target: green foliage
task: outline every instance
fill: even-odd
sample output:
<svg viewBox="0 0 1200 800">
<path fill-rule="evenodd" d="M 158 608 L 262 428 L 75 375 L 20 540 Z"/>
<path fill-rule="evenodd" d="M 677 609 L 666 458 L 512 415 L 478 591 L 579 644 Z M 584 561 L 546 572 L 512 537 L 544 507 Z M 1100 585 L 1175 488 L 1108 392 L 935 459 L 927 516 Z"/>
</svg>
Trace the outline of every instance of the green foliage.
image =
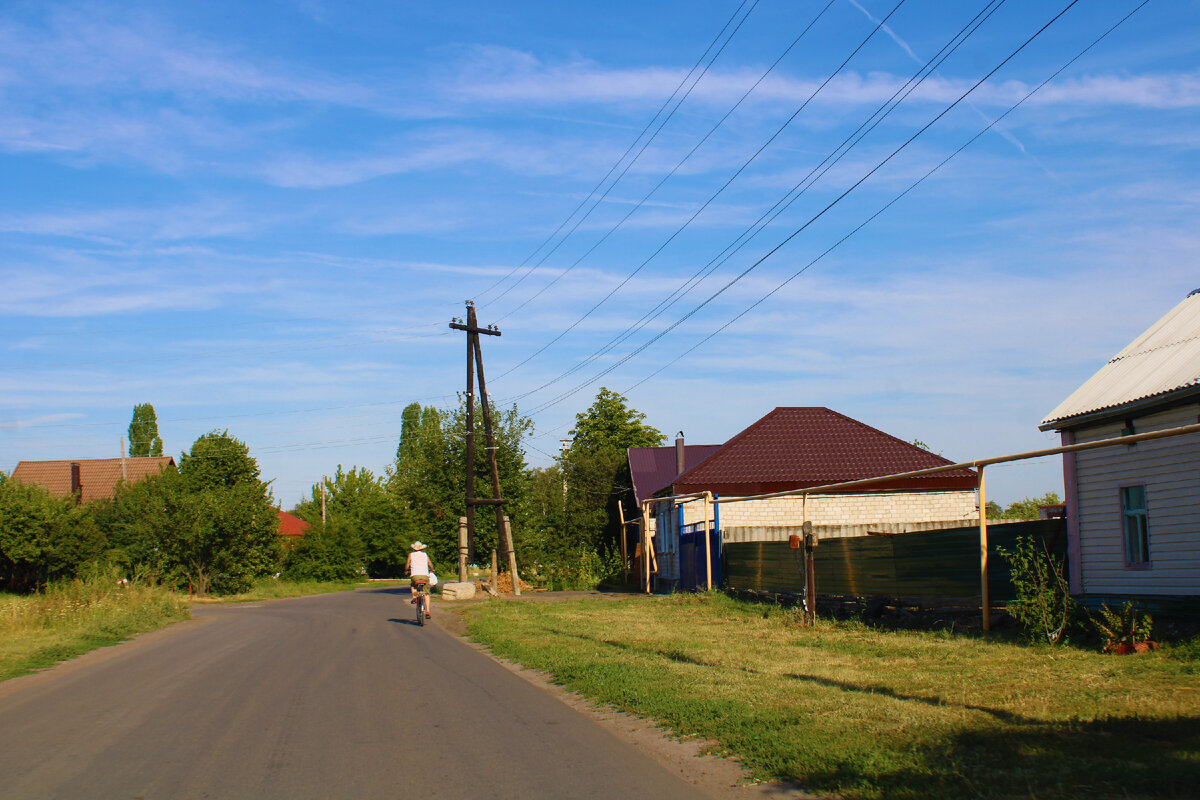
<svg viewBox="0 0 1200 800">
<path fill-rule="evenodd" d="M 236 592 L 247 586 L 253 577 L 276 572 L 280 556 L 278 520 L 267 484 L 259 480 L 259 469 L 245 444 L 223 432 L 212 432 L 201 436 L 182 458 L 179 471 L 168 470 L 131 485 L 121 484 L 113 500 L 95 509 L 96 518 L 109 533 L 114 560 L 128 564 L 165 583 L 182 588 L 191 585 L 199 594 Z"/>
<path fill-rule="evenodd" d="M 158 431 L 156 412 L 150 403 L 135 405 L 128 430 L 130 457 L 161 457 L 163 452 L 163 443 Z"/>
<path fill-rule="evenodd" d="M 189 487 L 199 489 L 234 486 L 247 483 L 260 484 L 260 472 L 256 461 L 250 456 L 248 446 L 225 431 L 213 431 L 199 437 L 189 452 L 181 455 L 179 470 Z"/>
<path fill-rule="evenodd" d="M 333 477 L 313 486 L 311 496 L 295 508 L 293 513 L 315 525 L 321 525 L 322 486 L 324 486 L 326 517 L 353 531 L 362 549 L 356 568 L 363 566 L 371 577 L 401 577 L 411 541 L 417 537 L 414 525 L 414 514 L 395 499 L 381 480 L 366 468 L 351 468 L 348 472 L 339 464 Z"/>
<path fill-rule="evenodd" d="M 1017 538 L 1013 552 L 997 546 L 997 552 L 1010 564 L 1012 581 L 1018 598 L 1008 604 L 1008 610 L 1023 626 L 1032 639 L 1053 644 L 1060 642 L 1078 611 L 1078 604 L 1071 598 L 1060 561 L 1046 550 L 1044 543 L 1035 537 L 1025 536 Z"/>
<path fill-rule="evenodd" d="M 358 577 L 363 571 L 365 547 L 354 526 L 340 517 L 332 517 L 324 526 L 317 522 L 285 557 L 284 575 L 288 580 L 305 581 L 346 581 Z"/>
<path fill-rule="evenodd" d="M 1000 519 L 1010 519 L 1035 520 L 1039 518 L 1040 507 L 1063 504 L 1057 493 L 1052 491 L 1040 497 L 1028 497 L 1014 502 L 1002 511 L 1000 505 L 989 501 L 987 505 L 989 518 Z"/>
<path fill-rule="evenodd" d="M 39 485 L 15 481 L 0 473 L 0 588 L 10 591 L 28 591 L 53 580 L 75 575 L 82 566 L 99 557 L 105 549 L 105 537 L 86 507 L 77 506 L 72 500 L 55 496 Z"/>
<path fill-rule="evenodd" d="M 685 594 L 657 597 L 477 605 L 466 612 L 470 633 L 501 657 L 550 674 L 555 682 L 600 704 L 652 720 L 679 738 L 711 741 L 718 752 L 735 758 L 758 779 L 799 783 L 809 795 L 854 800 L 964 798 L 1181 798 L 1194 796 L 1200 741 L 1200 704 L 1195 677 L 1161 652 L 1133 659 L 1113 659 L 1078 648 L 1057 648 L 1051 661 L 1042 650 L 1000 640 L 926 632 L 880 632 L 856 623 L 821 620 L 815 628 L 794 626 L 789 611 L 733 601 L 725 596 Z"/>
<path fill-rule="evenodd" d="M 433 408 L 422 409 L 414 403 L 406 408 L 396 460 L 388 475 L 388 487 L 401 507 L 411 512 L 410 532 L 429 545 L 430 557 L 442 564 L 457 564 L 458 518 L 465 515 L 466 411 L 464 397 L 458 408 L 445 417 Z M 521 415 L 515 405 L 507 409 L 492 409 L 497 469 L 502 495 L 509 503 L 511 522 L 519 553 L 521 532 L 524 522 L 519 513 L 526 491 L 527 475 L 523 441 L 532 428 L 532 422 Z M 481 409 L 477 403 L 474 418 L 475 455 L 473 468 L 475 497 L 485 498 L 494 496 L 490 475 L 489 454 Z M 475 517 L 475 545 L 477 559 L 484 559 L 497 544 L 495 515 L 490 508 L 477 507 Z"/>
<path fill-rule="evenodd" d="M 1152 618 L 1148 614 L 1144 614 L 1130 601 L 1126 601 L 1119 610 L 1111 610 L 1107 604 L 1103 604 L 1091 618 L 1092 624 L 1105 640 L 1104 652 L 1123 654 L 1137 651 L 1139 647 L 1149 641 L 1153 626 Z"/>
</svg>

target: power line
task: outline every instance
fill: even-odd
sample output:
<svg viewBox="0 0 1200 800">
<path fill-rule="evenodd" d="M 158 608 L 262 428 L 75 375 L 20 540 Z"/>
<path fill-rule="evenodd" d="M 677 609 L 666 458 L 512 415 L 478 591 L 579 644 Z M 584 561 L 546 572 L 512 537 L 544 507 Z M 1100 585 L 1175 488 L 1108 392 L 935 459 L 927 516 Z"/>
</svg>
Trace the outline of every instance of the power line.
<svg viewBox="0 0 1200 800">
<path fill-rule="evenodd" d="M 891 10 L 841 63 L 796 109 L 788 118 L 698 209 L 613 289 L 577 320 L 534 353 L 502 375 L 506 375 L 528 362 L 559 340 L 587 318 L 633 278 L 686 229 L 769 147 L 811 102 L 846 66 L 867 44 L 883 26 L 907 0 L 900 0 Z M 800 36 L 808 31 L 824 13 L 824 8 Z M 604 238 L 616 230 L 614 227 Z M 632 211 L 618 225 L 622 224 Z M 576 261 L 571 270 L 580 262 Z M 584 257 L 593 251 L 589 250 Z M 745 95 L 738 103 L 745 99 Z"/>
<path fill-rule="evenodd" d="M 986 74 L 951 103 L 821 210 L 748 267 L 682 317 L 635 349 L 582 383 L 535 408 L 530 414 L 537 414 L 571 396 L 628 361 L 683 323 L 709 304 L 796 237 L 889 162 L 917 138 L 964 100 L 969 95 L 1016 56 L 1075 5 L 1079 0 L 1071 1 Z"/>
<path fill-rule="evenodd" d="M 880 124 L 982 25 L 1004 4 L 1007 0 L 990 0 L 987 4 L 969 21 L 930 59 L 885 101 L 853 132 L 846 137 L 784 195 L 712 259 L 638 320 L 590 355 L 564 372 L 518 398 L 522 398 L 548 387 L 573 374 L 608 353 L 663 314 L 747 245 L 831 169 Z"/>
<path fill-rule="evenodd" d="M 625 390 L 631 391 L 676 363 L 722 332 L 779 291 L 883 213 L 944 166 L 951 160 L 1001 122 L 1034 95 L 1117 29 L 1147 4 L 1150 0 L 1143 1 L 1050 75 L 948 156 L 927 172 L 916 181 L 819 255 L 748 307 L 679 355 Z"/>
<path fill-rule="evenodd" d="M 672 93 L 663 103 L 626 150 L 609 169 L 606 173 L 587 195 L 558 226 L 555 230 L 532 251 L 519 264 L 477 296 L 481 297 L 487 294 L 506 281 L 520 269 L 528 264 L 536 255 L 543 248 L 558 235 L 558 234 L 571 220 L 596 194 L 612 174 L 625 160 L 649 130 L 663 113 L 701 65 L 712 50 L 717 44 L 733 22 L 739 15 L 749 0 L 743 0 L 708 46 L 691 69 L 680 82 Z M 637 159 L 661 129 L 662 125 L 658 128 L 635 157 L 612 185 L 601 198 L 602 201 L 630 167 Z M 545 258 L 554 252 L 579 226 L 595 207 L 591 208 L 562 239 L 534 268 L 544 262 Z M 514 284 L 497 297 L 484 303 L 480 303 L 478 307 L 483 308 L 498 300 L 518 284 Z M 673 114 L 678 107 L 678 103 L 664 121 L 663 125 Z M 742 22 L 750 15 L 748 11 L 745 18 L 743 17 Z M 754 0 L 755 7 L 759 0 Z"/>
</svg>

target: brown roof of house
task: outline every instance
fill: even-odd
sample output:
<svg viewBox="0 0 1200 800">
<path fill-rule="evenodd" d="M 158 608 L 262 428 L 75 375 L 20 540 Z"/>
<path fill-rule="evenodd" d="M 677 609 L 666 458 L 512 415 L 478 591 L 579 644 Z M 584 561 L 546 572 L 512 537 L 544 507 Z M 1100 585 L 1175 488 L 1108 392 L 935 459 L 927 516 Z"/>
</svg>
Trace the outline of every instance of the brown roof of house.
<svg viewBox="0 0 1200 800">
<path fill-rule="evenodd" d="M 627 452 L 633 486 L 638 504 L 671 484 L 676 475 L 676 461 L 675 446 L 628 448 Z M 686 471 L 696 466 L 710 455 L 720 449 L 722 445 L 684 445 L 684 467 Z"/>
<path fill-rule="evenodd" d="M 303 536 L 312 525 L 308 522 L 287 512 L 279 510 L 278 514 L 280 522 L 278 530 L 278 533 L 285 536 L 292 536 L 296 537 Z"/>
<path fill-rule="evenodd" d="M 41 461 L 20 461 L 14 469 L 11 478 L 30 484 L 39 484 L 55 495 L 69 497 L 72 492 L 71 464 L 79 464 L 81 496 L 82 502 L 111 498 L 119 481 L 125 475 L 130 482 L 135 482 L 160 472 L 168 466 L 175 467 L 174 457 L 136 457 L 100 459 L 84 459 Z M 121 468 L 124 460 L 124 473 Z"/>
<path fill-rule="evenodd" d="M 675 480 L 675 492 L 686 493 L 706 490 L 725 495 L 746 495 L 784 491 L 942 466 L 955 463 L 825 407 L 778 407 L 727 442 L 721 449 Z M 958 470 L 948 473 L 861 488 L 866 491 L 967 489 L 976 487 L 974 471 Z"/>
</svg>

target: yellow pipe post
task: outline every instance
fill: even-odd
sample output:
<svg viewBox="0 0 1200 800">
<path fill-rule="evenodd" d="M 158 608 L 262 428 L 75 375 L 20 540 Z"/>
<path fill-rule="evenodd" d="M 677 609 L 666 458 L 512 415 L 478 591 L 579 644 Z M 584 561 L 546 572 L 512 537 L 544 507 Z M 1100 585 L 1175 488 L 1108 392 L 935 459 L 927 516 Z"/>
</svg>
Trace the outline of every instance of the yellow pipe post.
<svg viewBox="0 0 1200 800">
<path fill-rule="evenodd" d="M 703 505 L 703 523 L 702 527 L 705 539 L 706 556 L 707 591 L 713 590 L 712 565 L 712 559 L 711 538 L 708 525 L 710 504 L 712 496 L 711 493 L 706 491 L 704 496 Z"/>
<path fill-rule="evenodd" d="M 985 482 L 985 467 L 981 464 L 978 468 L 978 490 L 980 511 L 979 522 L 981 573 L 981 600 L 983 631 L 990 631 L 990 597 L 988 575 L 988 555 L 987 506 Z"/>
</svg>

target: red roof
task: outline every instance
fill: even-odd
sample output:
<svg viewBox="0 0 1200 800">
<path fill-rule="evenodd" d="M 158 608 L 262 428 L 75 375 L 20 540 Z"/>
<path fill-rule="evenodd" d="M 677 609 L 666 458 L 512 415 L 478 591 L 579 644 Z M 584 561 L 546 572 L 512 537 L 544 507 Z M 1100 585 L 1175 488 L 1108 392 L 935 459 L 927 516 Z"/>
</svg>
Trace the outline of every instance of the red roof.
<svg viewBox="0 0 1200 800">
<path fill-rule="evenodd" d="M 676 463 L 675 446 L 628 448 L 628 457 L 633 485 L 638 504 L 671 484 L 676 477 Z M 685 471 L 692 469 L 713 453 L 720 449 L 722 445 L 684 445 Z"/>
<path fill-rule="evenodd" d="M 736 496 L 777 492 L 949 465 L 953 462 L 825 407 L 779 407 L 748 427 L 693 469 L 688 470 L 674 482 L 676 493 L 704 491 Z M 975 489 L 975 472 L 964 469 L 937 475 L 864 487 L 859 491 L 930 490 Z"/>
<path fill-rule="evenodd" d="M 289 536 L 303 536 L 311 526 L 308 522 L 287 512 L 279 510 L 278 514 L 280 522 L 278 532 L 280 535 Z"/>
<path fill-rule="evenodd" d="M 98 459 L 76 459 L 44 461 L 20 461 L 14 469 L 11 478 L 29 484 L 39 484 L 53 494 L 68 498 L 72 492 L 72 464 L 79 464 L 80 493 L 82 503 L 111 498 L 119 481 L 124 478 L 132 483 L 158 473 L 169 466 L 173 468 L 175 464 L 173 457 L 137 457 Z"/>
</svg>

